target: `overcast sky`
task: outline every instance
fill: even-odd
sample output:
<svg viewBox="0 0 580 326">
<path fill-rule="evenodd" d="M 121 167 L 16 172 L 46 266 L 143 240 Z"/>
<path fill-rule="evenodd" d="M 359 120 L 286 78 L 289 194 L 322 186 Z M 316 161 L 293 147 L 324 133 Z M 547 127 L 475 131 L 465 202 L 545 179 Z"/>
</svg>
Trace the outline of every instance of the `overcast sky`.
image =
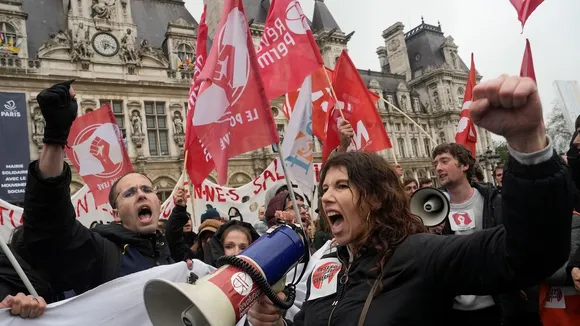
<svg viewBox="0 0 580 326">
<path fill-rule="evenodd" d="M 380 70 L 379 61 L 375 52 L 378 46 L 383 46 L 382 31 L 398 21 L 404 24 L 407 31 L 420 24 L 422 15 L 428 24 L 436 25 L 439 20 L 445 35 L 451 35 L 459 47 L 459 54 L 468 66 L 470 53 L 474 52 L 476 68 L 485 80 L 496 77 L 503 73 L 514 75 L 519 74 L 526 38 L 530 40 L 538 83 L 546 116 L 551 110 L 555 97 L 552 84 L 553 80 L 580 80 L 580 0 L 545 0 L 537 9 L 528 20 L 523 35 L 515 10 L 509 0 L 414 0 L 396 1 L 374 0 L 324 0 L 344 33 L 356 32 L 348 45 L 349 53 L 358 68 Z M 198 22 L 203 9 L 203 0 L 185 0 L 186 6 Z M 314 0 L 300 0 L 307 17 L 312 18 Z"/>
</svg>

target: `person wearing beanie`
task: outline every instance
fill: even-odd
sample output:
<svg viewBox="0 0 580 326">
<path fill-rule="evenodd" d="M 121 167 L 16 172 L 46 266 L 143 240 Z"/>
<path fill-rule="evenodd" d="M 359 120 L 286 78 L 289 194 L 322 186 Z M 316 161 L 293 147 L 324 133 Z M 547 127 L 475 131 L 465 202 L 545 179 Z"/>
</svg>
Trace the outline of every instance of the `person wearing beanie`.
<svg viewBox="0 0 580 326">
<path fill-rule="evenodd" d="M 201 215 L 201 223 L 202 223 L 208 219 L 213 219 L 217 220 L 221 219 L 221 216 L 219 212 L 214 208 L 210 208 L 206 210 L 206 212 Z"/>
<path fill-rule="evenodd" d="M 222 224 L 224 223 L 220 220 L 210 218 L 202 222 L 199 228 L 198 235 L 197 239 L 191 250 L 195 252 L 196 259 L 203 260 L 204 258 L 204 251 L 206 247 L 207 243 L 213 236 Z"/>
</svg>

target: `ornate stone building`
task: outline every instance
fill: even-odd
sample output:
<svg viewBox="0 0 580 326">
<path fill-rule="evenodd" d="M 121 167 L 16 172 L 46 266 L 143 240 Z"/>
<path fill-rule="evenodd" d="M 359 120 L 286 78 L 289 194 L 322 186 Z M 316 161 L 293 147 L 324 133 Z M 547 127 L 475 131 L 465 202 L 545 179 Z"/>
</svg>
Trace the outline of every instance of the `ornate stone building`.
<svg viewBox="0 0 580 326">
<path fill-rule="evenodd" d="M 122 131 L 126 134 L 129 152 L 136 170 L 146 173 L 160 189 L 160 197 L 169 196 L 181 173 L 183 164 L 184 120 L 191 77 L 198 23 L 186 9 L 182 0 L 0 0 L 0 92 L 25 92 L 28 102 L 30 159 L 37 159 L 41 148 L 44 123 L 35 99 L 39 91 L 57 82 L 73 78 L 79 104 L 79 116 L 109 102 Z M 440 27 L 423 24 L 404 34 L 402 23 L 397 23 L 383 32 L 385 46 L 377 50 L 383 71 L 360 71 L 369 88 L 395 104 L 416 120 L 438 141 L 453 141 L 467 75 L 467 68 L 457 54 L 457 48 L 451 37 L 444 37 Z M 434 147 L 402 116 L 379 103 L 378 107 L 405 173 L 416 177 L 431 176 L 428 152 Z M 332 67 L 353 33 L 346 34 L 342 31 L 323 1 L 315 2 L 311 25 L 327 66 Z M 235 157 L 230 163 L 229 186 L 238 186 L 248 182 L 265 168 L 276 155 L 270 147 Z M 269 0 L 243 0 L 255 42 L 259 42 L 269 7 Z M 210 32 L 216 28 L 224 0 L 207 0 Z M 281 110 L 282 98 L 272 102 L 272 109 L 281 133 L 286 122 Z M 489 135 L 480 133 L 478 151 L 486 149 L 491 143 Z M 71 187 L 74 192 L 82 186 L 82 179 L 75 173 Z M 321 143 L 315 143 L 316 156 L 320 158 Z"/>
</svg>

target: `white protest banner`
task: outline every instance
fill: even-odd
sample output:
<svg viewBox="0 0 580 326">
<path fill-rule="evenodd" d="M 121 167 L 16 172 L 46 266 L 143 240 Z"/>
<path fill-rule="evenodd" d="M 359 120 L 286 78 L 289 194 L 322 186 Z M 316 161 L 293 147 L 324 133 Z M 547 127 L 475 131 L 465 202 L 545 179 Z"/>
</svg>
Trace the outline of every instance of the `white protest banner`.
<svg viewBox="0 0 580 326">
<path fill-rule="evenodd" d="M 258 222 L 258 210 L 264 203 L 266 193 L 276 182 L 285 182 L 285 178 L 278 159 L 275 159 L 264 171 L 251 182 L 238 188 L 223 187 L 209 181 L 205 180 L 201 186 L 194 189 L 195 195 L 195 217 L 197 225 L 199 225 L 201 216 L 208 208 L 213 207 L 227 220 L 235 219 L 244 221 L 252 224 Z M 306 194 L 306 191 L 299 190 L 295 191 L 302 196 L 307 197 L 310 205 L 315 205 L 318 203 L 312 203 L 312 194 Z"/>
</svg>

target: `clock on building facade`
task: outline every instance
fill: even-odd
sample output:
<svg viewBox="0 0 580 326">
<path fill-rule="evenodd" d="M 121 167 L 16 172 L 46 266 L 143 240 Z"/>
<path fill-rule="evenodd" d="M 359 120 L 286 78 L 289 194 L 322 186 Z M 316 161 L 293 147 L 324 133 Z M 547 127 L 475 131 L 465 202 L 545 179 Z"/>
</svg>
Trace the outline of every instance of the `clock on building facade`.
<svg viewBox="0 0 580 326">
<path fill-rule="evenodd" d="M 93 41 L 93 46 L 96 52 L 103 56 L 113 56 L 118 52 L 119 48 L 119 44 L 116 38 L 110 34 L 106 33 L 99 33 L 94 36 Z"/>
</svg>

